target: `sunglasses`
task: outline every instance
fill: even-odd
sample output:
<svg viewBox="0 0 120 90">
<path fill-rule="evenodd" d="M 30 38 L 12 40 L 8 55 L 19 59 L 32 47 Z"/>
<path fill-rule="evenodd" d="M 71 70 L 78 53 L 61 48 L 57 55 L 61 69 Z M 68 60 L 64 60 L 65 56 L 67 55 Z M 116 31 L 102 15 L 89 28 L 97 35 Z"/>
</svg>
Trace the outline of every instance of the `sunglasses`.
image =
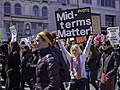
<svg viewBox="0 0 120 90">
<path fill-rule="evenodd" d="M 71 50 L 74 51 L 78 51 L 76 50 Z"/>
<path fill-rule="evenodd" d="M 104 46 L 106 46 L 106 44 L 101 44 Z"/>
<path fill-rule="evenodd" d="M 34 40 L 37 42 L 39 42 L 39 39 Z"/>
</svg>

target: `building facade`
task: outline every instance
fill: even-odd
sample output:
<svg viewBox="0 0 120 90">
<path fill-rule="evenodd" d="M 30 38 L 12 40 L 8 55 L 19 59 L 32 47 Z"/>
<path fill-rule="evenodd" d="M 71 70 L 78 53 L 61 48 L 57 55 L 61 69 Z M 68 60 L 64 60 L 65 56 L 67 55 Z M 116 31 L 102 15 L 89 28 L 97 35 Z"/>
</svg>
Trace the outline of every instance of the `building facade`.
<svg viewBox="0 0 120 90">
<path fill-rule="evenodd" d="M 2 27 L 2 2 L 0 0 L 0 27 Z"/>
<path fill-rule="evenodd" d="M 8 36 L 10 36 L 10 32 L 9 27 L 13 25 L 15 25 L 16 28 L 18 33 L 18 38 L 25 37 L 31 35 L 33 35 L 39 32 L 44 30 L 49 31 L 56 31 L 56 30 L 55 11 L 62 10 L 77 8 L 87 7 L 91 7 L 91 9 L 92 15 L 96 15 L 100 17 L 100 24 L 103 29 L 110 26 L 119 26 L 120 28 L 120 0 L 0 0 L 0 28 L 6 28 Z"/>
</svg>

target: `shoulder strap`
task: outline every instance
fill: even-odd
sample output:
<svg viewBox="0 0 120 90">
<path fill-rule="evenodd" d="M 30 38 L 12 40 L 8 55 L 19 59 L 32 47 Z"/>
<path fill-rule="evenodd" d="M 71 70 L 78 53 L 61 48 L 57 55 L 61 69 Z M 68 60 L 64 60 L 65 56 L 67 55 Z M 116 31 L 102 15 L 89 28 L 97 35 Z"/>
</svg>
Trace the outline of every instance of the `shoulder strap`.
<svg viewBox="0 0 120 90">
<path fill-rule="evenodd" d="M 70 65 L 70 71 L 73 71 L 73 56 L 71 56 Z"/>
<path fill-rule="evenodd" d="M 76 79 L 80 79 L 81 77 L 81 72 L 80 59 L 80 54 L 77 58 L 77 72 Z"/>
</svg>

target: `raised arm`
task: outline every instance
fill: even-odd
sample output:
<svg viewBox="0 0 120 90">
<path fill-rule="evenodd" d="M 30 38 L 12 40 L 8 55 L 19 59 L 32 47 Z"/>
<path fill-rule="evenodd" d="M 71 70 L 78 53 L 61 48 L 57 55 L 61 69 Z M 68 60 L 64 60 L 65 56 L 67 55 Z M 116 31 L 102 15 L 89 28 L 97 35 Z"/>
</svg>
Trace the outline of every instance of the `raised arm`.
<svg viewBox="0 0 120 90">
<path fill-rule="evenodd" d="M 92 38 L 93 40 L 92 36 L 89 36 L 89 38 L 86 45 L 82 55 L 86 58 L 90 50 L 90 49 L 92 42 Z"/>
<path fill-rule="evenodd" d="M 59 45 L 62 51 L 63 55 L 65 55 L 68 60 L 69 62 L 71 58 L 71 55 L 66 49 L 63 42 L 59 40 Z"/>
</svg>

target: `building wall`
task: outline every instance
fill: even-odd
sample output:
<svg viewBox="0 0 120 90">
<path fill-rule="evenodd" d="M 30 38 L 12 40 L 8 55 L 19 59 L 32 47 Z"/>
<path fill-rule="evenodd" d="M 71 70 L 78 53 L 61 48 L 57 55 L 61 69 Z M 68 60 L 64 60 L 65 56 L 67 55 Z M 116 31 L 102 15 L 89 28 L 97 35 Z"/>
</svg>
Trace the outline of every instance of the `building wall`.
<svg viewBox="0 0 120 90">
<path fill-rule="evenodd" d="M 63 10 L 68 9 L 75 8 L 80 7 L 78 8 L 87 7 L 91 7 L 91 10 L 93 14 L 99 14 L 101 18 L 101 27 L 105 27 L 106 26 L 105 23 L 105 15 L 111 15 L 116 17 L 115 26 L 119 26 L 120 28 L 120 1 L 118 0 L 116 0 L 116 8 L 105 7 L 97 5 L 97 0 L 92 0 L 92 4 L 90 4 L 82 3 L 82 0 L 70 0 L 70 4 L 58 3 L 57 0 L 48 0 L 48 1 L 46 4 L 46 2 L 42 3 L 42 1 L 47 1 L 47 0 L 4 0 L 0 0 L 0 3 L 3 5 L 0 5 L 0 12 L 2 12 L 0 16 L 0 17 L 0 26 L 2 22 L 2 27 L 4 27 L 4 20 L 13 21 L 24 21 L 24 24 L 28 23 L 35 22 L 43 24 L 48 24 L 48 29 L 46 30 L 51 31 L 56 31 L 56 26 L 55 15 L 55 11 L 57 11 L 59 7 L 60 8 Z M 12 12 L 11 10 L 12 17 L 4 17 L 3 20 L 1 20 L 2 19 L 1 17 L 4 16 L 4 3 L 6 2 L 10 2 L 12 9 L 11 8 Z M 14 5 L 17 3 L 21 4 L 22 8 L 22 15 L 20 16 L 15 16 L 14 13 L 15 15 L 14 9 Z M 40 13 L 39 17 L 34 17 L 33 14 L 33 6 L 36 5 L 38 6 L 40 10 L 39 11 L 39 15 Z M 43 18 L 42 15 L 42 7 L 45 6 L 48 8 L 48 18 Z M 42 31 L 43 28 L 37 28 L 37 32 Z M 24 33 L 26 26 L 25 28 L 25 24 L 24 27 L 23 32 L 22 36 L 23 36 L 25 32 Z"/>
<path fill-rule="evenodd" d="M 119 18 L 120 20 L 119 16 L 120 18 L 120 7 L 119 9 L 120 1 L 118 0 L 116 0 L 116 8 L 106 7 L 102 7 L 104 6 L 97 5 L 97 0 L 92 0 L 92 4 L 86 4 L 80 3 L 80 7 L 89 7 L 90 6 L 91 8 L 91 12 L 96 14 L 100 14 L 101 18 L 101 26 L 104 26 L 102 27 L 106 26 L 105 23 L 105 15 L 111 15 L 116 17 L 116 21 L 115 26 L 119 26 L 120 28 L 120 23 Z M 81 0 L 81 1 L 82 1 L 83 0 Z"/>
<path fill-rule="evenodd" d="M 91 11 L 93 14 L 97 14 L 100 15 L 101 27 L 107 27 L 106 24 L 105 19 L 105 15 L 108 15 L 116 17 L 115 18 L 115 22 L 114 26 L 119 26 L 120 28 L 120 0 L 116 0 L 115 4 L 116 4 L 115 8 L 102 6 L 98 5 L 97 2 L 99 0 L 92 0 L 92 4 L 84 3 L 82 3 L 82 0 L 70 0 L 71 2 L 70 1 L 71 5 L 75 6 L 72 8 L 80 7 L 78 8 L 87 7 L 91 7 Z M 50 22 L 52 20 L 53 21 L 52 25 L 49 26 L 51 26 L 50 29 L 51 31 L 51 29 L 54 30 L 54 27 L 56 29 L 55 25 L 56 26 L 54 23 L 55 23 L 53 18 L 56 16 L 52 15 L 50 16 L 55 16 L 50 18 L 51 19 Z M 66 6 L 68 7 L 64 7 L 62 4 L 62 9 L 64 10 L 65 9 L 69 9 L 70 8 L 71 10 L 71 6 L 69 5 Z M 58 7 L 58 5 L 54 5 L 57 7 Z M 80 5 L 77 5 L 78 4 Z"/>
<path fill-rule="evenodd" d="M 77 8 L 76 4 L 75 3 L 77 2 L 72 3 L 74 4 L 66 5 L 62 5 L 61 3 L 57 3 L 53 2 L 49 7 L 49 16 L 48 20 L 49 24 L 49 31 L 56 31 L 56 24 L 55 15 L 55 11 L 56 11 L 60 8 L 63 10 L 75 8 Z M 73 0 L 71 0 L 71 1 L 72 1 Z"/>
<path fill-rule="evenodd" d="M 0 29 L 2 26 L 2 0 L 0 0 Z"/>
</svg>

